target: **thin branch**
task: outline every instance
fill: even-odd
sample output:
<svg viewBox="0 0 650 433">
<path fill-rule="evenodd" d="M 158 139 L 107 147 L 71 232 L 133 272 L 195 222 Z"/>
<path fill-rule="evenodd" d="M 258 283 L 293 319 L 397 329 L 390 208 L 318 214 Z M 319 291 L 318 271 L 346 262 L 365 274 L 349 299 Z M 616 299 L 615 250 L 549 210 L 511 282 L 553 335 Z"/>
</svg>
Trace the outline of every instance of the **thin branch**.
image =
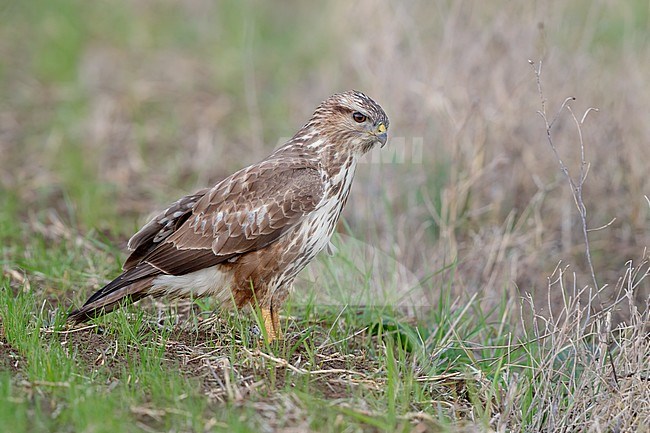
<svg viewBox="0 0 650 433">
<path fill-rule="evenodd" d="M 616 217 L 614 217 L 614 218 L 604 225 L 597 228 L 590 229 L 588 230 L 589 232 L 601 230 L 610 226 L 616 221 Z"/>
<path fill-rule="evenodd" d="M 581 152 L 580 175 L 576 191 L 574 189 L 574 197 L 577 203 L 582 224 L 582 228 L 585 245 L 585 253 L 592 279 L 594 284 L 594 288 L 598 291 L 599 287 L 596 277 L 592 261 L 588 234 L 587 217 L 587 210 L 583 200 L 583 186 L 586 179 L 587 165 L 585 158 L 584 142 L 582 133 L 580 123 L 569 106 L 567 108 L 575 122 L 579 138 Z"/>
<path fill-rule="evenodd" d="M 581 119 L 580 124 L 584 124 L 586 118 L 589 113 L 593 111 L 594 112 L 599 112 L 599 109 L 594 107 L 591 107 L 586 110 Z"/>
<path fill-rule="evenodd" d="M 575 100 L 574 96 L 565 99 L 549 123 L 546 111 L 546 102 L 542 88 L 541 79 L 542 62 L 536 67 L 533 61 L 529 59 L 529 63 L 533 69 L 535 75 L 538 92 L 541 103 L 541 111 L 538 112 L 544 120 L 547 141 L 558 163 L 570 186 L 572 195 L 580 216 L 585 247 L 585 254 L 594 287 L 597 293 L 599 290 L 599 285 L 595 273 L 592 260 L 588 235 L 589 231 L 587 223 L 587 210 L 583 200 L 583 186 L 589 171 L 589 165 L 586 161 L 584 141 L 582 133 L 581 127 L 590 111 L 599 111 L 593 107 L 586 110 L 579 122 L 568 102 Z M 556 120 L 565 109 L 569 112 L 575 123 L 578 133 L 581 154 L 580 167 L 580 173 L 577 181 L 572 177 L 568 168 L 560 156 L 554 143 L 552 137 L 551 130 Z"/>
<path fill-rule="evenodd" d="M 42 332 L 48 333 L 63 334 L 69 334 L 84 331 L 90 329 L 96 328 L 99 326 L 95 324 L 90 324 L 92 325 L 87 325 L 82 327 L 78 327 L 64 330 L 55 330 L 50 327 L 44 327 L 40 328 L 41 333 Z"/>
<path fill-rule="evenodd" d="M 292 371 L 298 374 L 306 375 L 329 374 L 349 374 L 363 377 L 367 377 L 366 374 L 356 371 L 344 369 L 332 369 L 310 370 L 303 369 L 295 366 L 290 363 L 285 359 L 276 357 L 263 352 L 259 350 L 251 351 L 245 348 L 242 349 L 251 357 L 262 357 L 275 363 L 276 365 L 287 368 Z"/>
</svg>

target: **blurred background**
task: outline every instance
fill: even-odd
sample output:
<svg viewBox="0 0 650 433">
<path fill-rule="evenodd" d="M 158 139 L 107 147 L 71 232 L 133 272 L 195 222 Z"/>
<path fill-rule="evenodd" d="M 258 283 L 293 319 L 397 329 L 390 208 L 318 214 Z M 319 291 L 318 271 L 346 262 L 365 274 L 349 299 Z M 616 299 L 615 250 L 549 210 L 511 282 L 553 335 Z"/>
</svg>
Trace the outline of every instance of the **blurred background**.
<svg viewBox="0 0 650 433">
<path fill-rule="evenodd" d="M 591 250 L 599 285 L 609 284 L 602 299 L 613 298 L 628 261 L 641 262 L 649 243 L 650 145 L 650 2 L 598 0 L 515 2 L 436 1 L 276 2 L 219 2 L 206 0 L 18 1 L 0 1 L 0 235 L 4 271 L 28 271 L 39 277 L 50 298 L 78 302 L 118 269 L 127 238 L 157 209 L 164 208 L 171 201 L 266 156 L 307 121 L 317 104 L 332 93 L 357 88 L 383 105 L 391 121 L 388 146 L 368 156 L 359 170 L 339 232 L 377 249 L 397 263 L 435 297 L 441 287 L 450 287 L 455 297 L 481 296 L 487 306 L 528 293 L 546 300 L 548 279 L 560 263 L 576 274 L 576 286 L 589 285 L 580 220 L 569 187 L 546 140 L 541 101 L 531 61 L 542 64 L 541 80 L 547 113 L 551 119 L 568 96 L 577 98 L 569 104 L 579 121 L 588 108 L 595 107 L 581 126 L 589 172 L 584 189 L 589 228 L 608 227 L 590 233 Z M 79 274 L 66 273 L 65 263 L 45 275 L 33 254 L 35 241 L 49 251 L 73 239 L 90 239 L 116 247 L 104 255 L 111 272 L 90 261 Z M 554 125 L 551 138 L 574 177 L 580 171 L 580 136 L 569 111 L 563 110 Z M 646 281 L 634 296 L 644 304 L 650 291 Z"/>
</svg>

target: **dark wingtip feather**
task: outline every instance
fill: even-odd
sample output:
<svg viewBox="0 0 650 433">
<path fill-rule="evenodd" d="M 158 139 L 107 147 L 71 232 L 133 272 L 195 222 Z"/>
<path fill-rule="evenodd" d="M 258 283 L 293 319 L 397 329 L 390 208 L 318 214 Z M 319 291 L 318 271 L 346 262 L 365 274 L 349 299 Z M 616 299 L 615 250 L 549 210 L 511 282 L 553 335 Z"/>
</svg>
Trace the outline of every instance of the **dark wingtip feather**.
<svg viewBox="0 0 650 433">
<path fill-rule="evenodd" d="M 124 277 L 129 273 L 134 273 L 136 270 L 132 270 L 123 274 L 92 295 L 83 306 L 70 312 L 67 319 L 68 323 L 75 324 L 83 323 L 94 318 L 101 316 L 110 312 L 124 303 L 131 303 L 141 299 L 148 295 L 148 291 L 153 277 L 142 277 L 133 281 Z"/>
<path fill-rule="evenodd" d="M 99 315 L 92 315 L 82 307 L 82 308 L 74 310 L 68 314 L 67 322 L 73 325 L 83 323 L 88 321 L 93 318 Z"/>
<path fill-rule="evenodd" d="M 126 294 L 120 297 L 114 298 L 107 302 L 98 304 L 99 303 L 93 303 L 85 305 L 78 309 L 74 310 L 68 314 L 67 321 L 69 324 L 74 325 L 84 323 L 90 320 L 111 312 L 115 309 L 121 306 L 135 302 L 147 296 L 148 293 L 137 292 L 135 293 L 125 290 Z"/>
</svg>

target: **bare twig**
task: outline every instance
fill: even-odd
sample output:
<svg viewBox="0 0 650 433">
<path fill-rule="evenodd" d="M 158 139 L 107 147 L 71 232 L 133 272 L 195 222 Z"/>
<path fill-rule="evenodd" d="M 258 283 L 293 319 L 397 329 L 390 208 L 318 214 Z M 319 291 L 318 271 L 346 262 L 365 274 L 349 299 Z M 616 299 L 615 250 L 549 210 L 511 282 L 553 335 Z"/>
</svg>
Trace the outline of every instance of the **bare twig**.
<svg viewBox="0 0 650 433">
<path fill-rule="evenodd" d="M 586 161 L 584 141 L 581 126 L 590 112 L 599 110 L 591 107 L 584 113 L 580 121 L 577 118 L 568 103 L 576 99 L 573 97 L 567 97 L 549 123 L 546 111 L 546 101 L 544 97 L 541 82 L 542 61 L 537 68 L 533 61 L 529 60 L 535 74 L 536 81 L 538 92 L 541 102 L 541 110 L 537 112 L 543 118 L 546 130 L 546 135 L 547 141 L 552 150 L 555 157 L 571 188 L 572 195 L 580 216 L 583 237 L 585 245 L 585 254 L 594 287 L 597 293 L 600 287 L 598 283 L 593 265 L 588 235 L 589 231 L 587 223 L 587 210 L 583 200 L 583 186 L 589 170 L 589 165 Z M 577 180 L 572 177 L 570 172 L 560 156 L 554 144 L 552 137 L 551 130 L 556 120 L 564 109 L 568 110 L 576 125 L 579 139 L 581 155 L 579 176 Z M 612 223 L 610 222 L 603 228 Z"/>
<path fill-rule="evenodd" d="M 89 325 L 81 327 L 74 328 L 63 330 L 55 330 L 50 327 L 44 327 L 40 328 L 40 331 L 45 333 L 64 334 L 68 334 L 85 331 L 89 329 L 97 328 L 99 326 L 95 324 L 91 324 L 93 325 Z"/>
<path fill-rule="evenodd" d="M 616 221 L 616 217 L 613 217 L 609 222 L 599 227 L 591 229 L 588 230 L 588 232 L 598 231 L 606 228 L 610 226 Z"/>
<path fill-rule="evenodd" d="M 366 374 L 356 371 L 344 369 L 335 369 L 309 370 L 304 369 L 294 366 L 285 359 L 276 357 L 263 352 L 259 350 L 251 351 L 245 348 L 243 349 L 249 354 L 247 355 L 254 357 L 262 357 L 269 360 L 282 367 L 285 367 L 298 374 L 312 375 L 323 374 L 349 374 L 363 377 L 367 377 Z"/>
</svg>

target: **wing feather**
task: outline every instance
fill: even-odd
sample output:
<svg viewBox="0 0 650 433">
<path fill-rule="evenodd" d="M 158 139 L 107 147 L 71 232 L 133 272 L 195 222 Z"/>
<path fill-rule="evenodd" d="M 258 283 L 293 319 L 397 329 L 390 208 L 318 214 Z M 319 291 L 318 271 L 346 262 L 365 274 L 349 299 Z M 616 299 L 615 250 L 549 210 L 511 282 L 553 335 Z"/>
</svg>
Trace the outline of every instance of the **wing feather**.
<svg viewBox="0 0 650 433">
<path fill-rule="evenodd" d="M 229 260 L 236 256 L 265 247 L 299 224 L 307 214 L 316 209 L 325 193 L 321 175 L 316 163 L 303 159 L 295 159 L 291 163 L 268 160 L 240 171 L 218 184 L 209 191 L 201 190 L 202 196 L 194 195 L 198 199 L 186 212 L 179 216 L 173 231 L 156 244 L 152 244 L 154 228 L 142 229 L 143 234 L 132 243 L 137 251 L 145 251 L 136 257 L 137 262 L 129 258 L 126 263 L 132 267 L 140 263 L 145 263 L 166 274 L 180 275 L 199 270 Z M 162 224 L 154 219 L 148 225 Z M 160 215 L 176 213 L 169 210 Z"/>
<path fill-rule="evenodd" d="M 141 262 L 144 257 L 176 230 L 189 217 L 194 206 L 210 189 L 204 188 L 193 194 L 183 197 L 175 202 L 162 212 L 154 217 L 136 233 L 131 237 L 128 243 L 128 249 L 133 251 L 122 266 L 125 271 L 131 269 Z"/>
</svg>

